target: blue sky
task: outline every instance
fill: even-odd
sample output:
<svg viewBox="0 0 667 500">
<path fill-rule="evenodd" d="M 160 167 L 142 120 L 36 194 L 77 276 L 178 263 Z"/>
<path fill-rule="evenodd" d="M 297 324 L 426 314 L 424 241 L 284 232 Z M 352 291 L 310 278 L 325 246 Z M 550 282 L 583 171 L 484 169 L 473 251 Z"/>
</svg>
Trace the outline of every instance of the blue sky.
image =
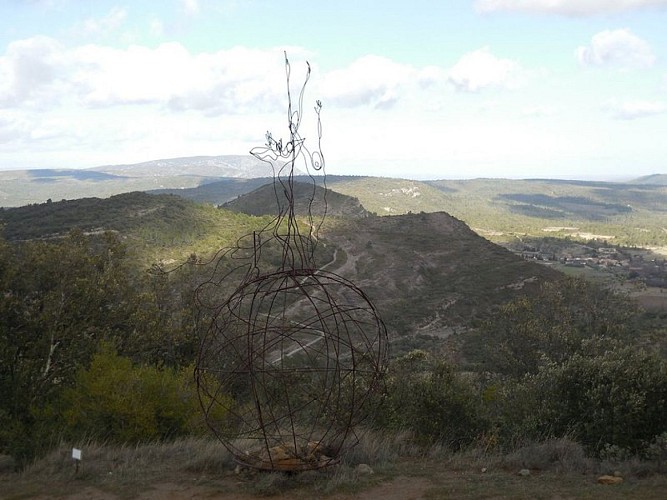
<svg viewBox="0 0 667 500">
<path fill-rule="evenodd" d="M 667 171 L 667 0 L 532 0 L 368 1 L 171 0 L 132 2 L 97 0 L 5 0 L 0 3 L 0 170 L 35 168 L 79 168 L 193 155 L 243 154 L 262 143 L 267 129 L 276 137 L 287 136 L 283 50 L 288 52 L 297 90 L 309 60 L 313 71 L 306 90 L 303 136 L 313 141 L 316 131 L 310 104 L 322 100 L 323 148 L 329 174 L 361 174 L 424 179 L 492 177 L 531 178 L 539 177 L 618 180 Z"/>
</svg>

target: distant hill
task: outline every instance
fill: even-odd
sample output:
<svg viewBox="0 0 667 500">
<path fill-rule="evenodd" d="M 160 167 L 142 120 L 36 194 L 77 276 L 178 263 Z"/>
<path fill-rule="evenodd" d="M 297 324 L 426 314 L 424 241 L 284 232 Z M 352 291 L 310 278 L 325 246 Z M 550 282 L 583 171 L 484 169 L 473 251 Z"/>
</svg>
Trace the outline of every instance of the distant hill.
<svg viewBox="0 0 667 500">
<path fill-rule="evenodd" d="M 219 178 L 223 177 L 238 178 L 246 178 L 269 177 L 273 175 L 271 166 L 251 155 L 224 155 L 220 156 L 200 156 L 153 160 L 134 164 L 100 166 L 89 170 L 127 177 L 175 177 L 184 175 L 208 178 Z"/>
<path fill-rule="evenodd" d="M 503 243 L 526 238 L 541 238 L 546 236 L 569 237 L 584 240 L 599 238 L 618 244 L 667 247 L 667 185 L 599 182 L 570 180 L 531 179 L 527 180 L 493 179 L 419 181 L 405 179 L 347 176 L 327 176 L 327 186 L 332 190 L 358 199 L 365 209 L 378 215 L 395 215 L 411 213 L 444 211 L 464 221 L 479 234 L 494 241 Z M 189 198 L 219 204 L 258 187 L 258 180 L 243 181 L 221 180 L 192 190 L 170 191 Z"/>
<path fill-rule="evenodd" d="M 293 186 L 295 215 L 309 215 L 320 217 L 325 215 L 351 217 L 367 217 L 369 214 L 356 198 L 345 195 L 305 182 L 294 182 Z M 235 211 L 257 216 L 264 215 L 274 215 L 280 212 L 286 214 L 288 210 L 284 186 L 277 181 L 272 182 L 252 191 L 222 205 L 225 208 Z"/>
<path fill-rule="evenodd" d="M 358 198 L 364 207 L 381 215 L 422 211 L 431 212 L 442 210 L 464 221 L 479 234 L 499 242 L 528 237 L 556 236 L 583 239 L 605 239 L 619 244 L 645 246 L 667 246 L 667 186 L 558 180 L 517 180 L 501 179 L 445 180 L 422 182 L 400 179 L 348 178 L 329 182 L 330 189 Z"/>
<path fill-rule="evenodd" d="M 633 184 L 650 184 L 654 185 L 667 186 L 667 174 L 655 174 L 651 175 L 640 177 L 632 181 Z"/>
<path fill-rule="evenodd" d="M 10 241 L 17 240 L 42 239 L 61 236 L 74 229 L 78 229 L 85 232 L 102 231 L 127 231 L 148 221 L 152 223 L 157 215 L 164 217 L 171 217 L 169 212 L 178 212 L 186 206 L 193 203 L 171 195 L 153 196 L 140 192 L 134 192 L 113 196 L 107 199 L 89 198 L 43 203 L 8 209 L 0 211 L 0 222 L 5 225 L 3 232 L 5 238 Z"/>
<path fill-rule="evenodd" d="M 480 235 L 500 243 L 549 236 L 582 240 L 600 239 L 627 246 L 667 247 L 667 184 L 660 184 L 664 176 L 650 176 L 633 183 L 621 183 L 539 179 L 516 180 L 490 179 L 418 181 L 403 179 L 351 176 L 327 176 L 327 186 L 332 191 L 358 199 L 365 209 L 378 215 L 395 215 L 411 213 L 444 211 L 464 221 Z M 0 206 L 9 207 L 32 203 L 89 197 L 105 197 L 124 192 L 137 191 L 177 195 L 191 200 L 219 205 L 229 202 L 272 181 L 271 167 L 250 156 L 218 156 L 169 159 L 130 165 L 100 167 L 84 171 L 48 170 L 0 172 Z M 311 181 L 307 176 L 294 176 L 297 181 Z M 321 185 L 324 179 L 316 176 L 315 180 Z M 260 177 L 247 178 L 240 175 Z"/>
<path fill-rule="evenodd" d="M 162 189 L 150 190 L 149 192 L 153 194 L 173 194 L 202 203 L 211 203 L 217 205 L 222 205 L 242 195 L 250 192 L 264 185 L 274 183 L 273 177 L 262 177 L 253 179 L 237 178 L 222 178 L 193 188 L 173 189 Z M 312 185 L 313 182 L 320 186 L 324 186 L 324 178 L 321 176 L 313 176 L 301 175 L 297 173 L 294 177 L 294 181 L 305 183 Z M 369 177 L 342 176 L 328 175 L 326 178 L 327 185 L 338 182 L 351 179 L 366 179 Z"/>
<path fill-rule="evenodd" d="M 126 192 L 162 189 L 180 189 L 197 187 L 223 178 L 246 179 L 261 177 L 265 178 L 273 176 L 272 167 L 250 155 L 230 155 L 226 156 L 203 156 L 157 160 L 127 165 L 116 165 L 102 166 L 89 169 L 44 169 L 5 171 L 0 171 L 0 207 L 13 207 L 45 202 L 50 199 L 56 201 L 92 197 L 105 197 Z"/>
<path fill-rule="evenodd" d="M 210 203 L 216 205 L 221 205 L 266 184 L 274 182 L 272 178 L 264 177 L 250 179 L 240 178 L 222 178 L 196 187 L 175 189 L 154 189 L 147 191 L 152 194 L 174 194 L 201 203 Z"/>
</svg>

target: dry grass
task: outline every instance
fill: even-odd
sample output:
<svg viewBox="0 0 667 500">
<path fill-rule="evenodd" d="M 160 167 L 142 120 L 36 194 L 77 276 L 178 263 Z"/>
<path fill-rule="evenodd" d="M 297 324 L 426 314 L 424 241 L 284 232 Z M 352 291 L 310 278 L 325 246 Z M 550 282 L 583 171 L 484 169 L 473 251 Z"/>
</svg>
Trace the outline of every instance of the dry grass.
<svg viewBox="0 0 667 500">
<path fill-rule="evenodd" d="M 94 442 L 78 443 L 77 447 L 82 450 L 82 459 L 77 470 L 76 464 L 72 457 L 72 445 L 64 442 L 48 455 L 34 463 L 19 474 L 11 474 L 16 487 L 7 489 L 20 496 L 19 492 L 24 489 L 30 497 L 32 492 L 47 491 L 57 495 L 84 485 L 124 497 L 131 497 L 153 482 L 172 480 L 194 475 L 201 477 L 222 475 L 233 468 L 233 458 L 219 442 L 201 438 L 189 438 L 167 443 L 151 443 L 139 445 L 107 445 Z M 3 475 L 3 482 L 9 475 Z"/>
<path fill-rule="evenodd" d="M 577 443 L 564 439 L 528 444 L 504 455 L 487 451 L 481 447 L 453 452 L 441 446 L 426 448 L 416 446 L 408 433 L 380 433 L 364 430 L 359 433 L 359 444 L 347 453 L 338 466 L 295 474 L 259 472 L 247 469 L 239 470 L 229 452 L 219 443 L 211 439 L 183 439 L 169 443 L 156 443 L 137 446 L 107 446 L 92 442 L 77 445 L 84 452 L 78 473 L 71 458 L 71 444 L 63 443 L 53 452 L 20 473 L 0 471 L 0 497 L 9 499 L 28 498 L 68 498 L 75 494 L 93 499 L 120 498 L 188 498 L 194 496 L 216 498 L 253 498 L 271 496 L 286 498 L 312 498 L 316 497 L 397 499 L 404 495 L 427 498 L 551 498 L 555 496 L 601 498 L 661 498 L 667 486 L 667 478 L 654 463 L 633 459 L 612 463 L 589 459 Z M 620 487 L 602 487 L 594 482 L 598 474 L 620 472 L 626 480 Z M 369 475 L 358 468 L 359 464 L 370 464 L 374 473 Z M 530 469 L 529 477 L 516 476 L 519 469 Z"/>
<path fill-rule="evenodd" d="M 531 443 L 512 452 L 501 458 L 502 465 L 508 468 L 519 469 L 546 470 L 558 472 L 569 472 L 592 473 L 597 469 L 595 461 L 587 457 L 583 448 L 580 444 L 566 438 L 548 440 L 541 443 Z"/>
<path fill-rule="evenodd" d="M 423 449 L 413 442 L 411 432 L 385 433 L 365 429 L 356 433 L 359 440 L 357 445 L 349 450 L 343 457 L 343 465 L 354 466 L 361 464 L 385 465 L 396 461 L 401 457 L 423 454 Z"/>
</svg>

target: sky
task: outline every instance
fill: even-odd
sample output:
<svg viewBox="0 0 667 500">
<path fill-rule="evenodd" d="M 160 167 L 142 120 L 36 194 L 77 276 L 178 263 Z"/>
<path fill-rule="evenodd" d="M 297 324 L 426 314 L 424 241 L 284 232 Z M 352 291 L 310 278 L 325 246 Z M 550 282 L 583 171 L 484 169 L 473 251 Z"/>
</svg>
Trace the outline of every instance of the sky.
<svg viewBox="0 0 667 500">
<path fill-rule="evenodd" d="M 388 176 L 414 179 L 521 178 L 554 178 L 596 180 L 624 180 L 667 171 L 667 0 L 193 0 L 0 0 L 0 170 L 39 168 L 82 168 L 185 156 L 243 154 L 264 143 L 267 130 L 276 138 L 289 138 L 285 52 L 289 60 L 292 96 L 299 95 L 309 62 L 312 71 L 306 85 L 300 133 L 310 148 L 317 148 L 316 101 L 321 101 L 322 149 L 328 174 Z"/>
</svg>

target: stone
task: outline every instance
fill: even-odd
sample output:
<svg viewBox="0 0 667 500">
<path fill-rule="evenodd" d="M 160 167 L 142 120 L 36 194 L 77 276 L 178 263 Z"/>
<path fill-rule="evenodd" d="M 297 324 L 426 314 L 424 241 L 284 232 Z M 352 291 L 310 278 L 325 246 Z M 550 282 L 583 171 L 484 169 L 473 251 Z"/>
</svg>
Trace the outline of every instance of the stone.
<svg viewBox="0 0 667 500">
<path fill-rule="evenodd" d="M 529 469 L 521 469 L 517 474 L 521 476 L 529 476 L 531 473 Z"/>
<path fill-rule="evenodd" d="M 607 485 L 615 484 L 619 484 L 623 482 L 623 478 L 621 477 L 609 475 L 603 475 L 597 478 L 597 483 L 600 484 L 609 484 Z"/>
<path fill-rule="evenodd" d="M 372 468 L 367 464 L 360 464 L 356 466 L 355 470 L 358 474 L 363 475 L 369 475 L 374 474 L 374 472 Z"/>
</svg>

